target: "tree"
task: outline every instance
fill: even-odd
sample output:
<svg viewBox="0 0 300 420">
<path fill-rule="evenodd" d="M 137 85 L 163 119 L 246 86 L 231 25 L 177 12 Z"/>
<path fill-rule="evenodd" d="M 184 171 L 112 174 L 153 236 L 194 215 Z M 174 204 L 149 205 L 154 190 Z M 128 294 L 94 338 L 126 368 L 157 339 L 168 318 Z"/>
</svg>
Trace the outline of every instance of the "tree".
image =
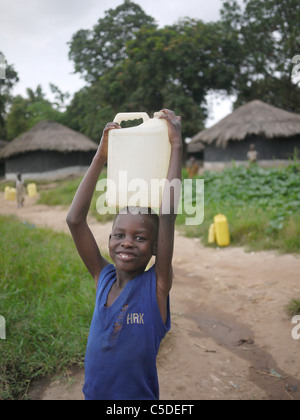
<svg viewBox="0 0 300 420">
<path fill-rule="evenodd" d="M 232 31 L 227 34 L 222 23 L 204 23 L 198 20 L 186 18 L 171 26 L 159 29 L 153 23 L 153 18 L 149 17 L 134 3 L 128 1 L 114 10 L 108 10 L 104 19 L 99 20 L 93 31 L 79 31 L 73 38 L 69 56 L 74 59 L 76 71 L 80 72 L 90 84 L 76 94 L 67 110 L 68 123 L 73 129 L 77 129 L 95 140 L 99 140 L 104 124 L 118 112 L 145 111 L 150 115 L 164 107 L 170 108 L 182 116 L 184 137 L 191 136 L 204 127 L 207 111 L 206 96 L 211 89 L 231 93 L 233 79 L 240 66 L 240 47 L 237 34 Z"/>
<path fill-rule="evenodd" d="M 52 93 L 55 95 L 55 102 L 51 104 L 56 107 L 57 110 L 61 110 L 65 109 L 66 105 L 65 106 L 65 101 L 70 98 L 70 94 L 67 92 L 65 92 L 65 93 L 60 90 L 59 87 L 51 83 L 49 85 Z"/>
<path fill-rule="evenodd" d="M 239 62 L 235 57 L 230 61 L 230 52 L 236 50 L 236 37 L 227 38 L 220 24 L 205 24 L 200 21 L 192 19 L 186 19 L 174 25 L 160 29 L 152 28 L 141 28 L 134 40 L 128 42 L 126 52 L 127 58 L 99 79 L 99 97 L 104 104 L 110 104 L 116 112 L 143 110 L 150 114 L 164 107 L 171 108 L 177 113 L 182 115 L 183 125 L 183 135 L 189 137 L 203 128 L 203 122 L 207 116 L 206 101 L 206 94 L 212 89 L 230 92 L 232 86 L 231 82 Z"/>
<path fill-rule="evenodd" d="M 111 9 L 105 12 L 105 17 L 99 20 L 92 30 L 80 30 L 74 34 L 70 43 L 69 58 L 75 62 L 75 73 L 81 73 L 87 82 L 92 83 L 96 81 L 109 70 L 126 58 L 126 43 L 130 40 L 134 39 L 137 31 L 144 26 L 155 27 L 154 19 L 146 14 L 140 6 L 130 1 L 126 1 L 115 9 Z"/>
<path fill-rule="evenodd" d="M 4 78 L 0 78 L 0 139 L 5 139 L 7 138 L 5 118 L 6 118 L 8 107 L 12 99 L 11 95 L 11 91 L 13 87 L 19 80 L 17 72 L 14 69 L 13 65 L 9 65 L 6 60 L 4 55 L 0 50 L 0 61 L 3 66 Z"/>
<path fill-rule="evenodd" d="M 238 37 L 242 61 L 240 69 L 234 76 L 234 87 L 238 96 L 236 106 L 240 105 L 253 99 L 259 99 L 284 109 L 300 113 L 300 89 L 293 80 L 292 75 L 293 64 L 291 59 L 300 52 L 300 34 L 299 30 L 300 14 L 300 4 L 298 0 L 245 0 L 244 10 L 237 4 L 236 0 L 229 0 L 224 3 L 221 13 L 223 23 L 227 29 L 228 33 L 236 34 Z"/>
<path fill-rule="evenodd" d="M 39 122 L 47 119 L 59 122 L 62 122 L 63 114 L 57 110 L 53 108 L 51 102 L 47 100 L 43 91 L 40 85 L 38 85 L 35 91 L 30 88 L 26 89 L 27 97 L 26 99 L 19 95 L 13 98 L 10 110 L 6 118 L 7 138 L 8 140 L 12 140 L 23 132 L 27 131 Z"/>
<path fill-rule="evenodd" d="M 104 127 L 108 121 L 112 121 L 116 114 L 116 112 L 109 103 L 104 103 L 102 96 L 103 86 L 98 83 L 92 84 L 94 85 L 84 87 L 80 91 L 76 92 L 70 104 L 68 105 L 64 119 L 66 125 L 71 128 L 84 134 L 88 137 L 96 142 L 99 142 Z"/>
</svg>

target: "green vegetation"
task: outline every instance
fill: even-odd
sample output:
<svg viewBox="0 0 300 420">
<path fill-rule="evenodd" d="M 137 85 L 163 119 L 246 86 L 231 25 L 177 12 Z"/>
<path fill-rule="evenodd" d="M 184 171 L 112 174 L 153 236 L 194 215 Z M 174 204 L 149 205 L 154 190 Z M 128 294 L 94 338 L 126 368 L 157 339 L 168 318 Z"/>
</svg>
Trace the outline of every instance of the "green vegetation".
<svg viewBox="0 0 300 420">
<path fill-rule="evenodd" d="M 38 203 L 41 204 L 45 204 L 51 206 L 55 205 L 70 206 L 82 179 L 82 177 L 78 177 L 71 180 L 67 180 L 57 181 L 55 187 L 47 188 L 47 184 L 43 186 L 40 192 L 40 195 Z"/>
<path fill-rule="evenodd" d="M 290 316 L 299 315 L 300 315 L 300 300 L 292 299 L 287 306 L 287 311 Z"/>
<path fill-rule="evenodd" d="M 76 253 L 71 239 L 68 235 L 55 233 L 49 230 L 35 228 L 9 217 L 0 217 L 0 287 L 1 315 L 5 317 L 7 326 L 7 340 L 0 340 L 0 400 L 9 399 L 24 399 L 31 381 L 36 378 L 55 374 L 74 364 L 82 364 L 93 310 L 94 296 L 94 284 Z"/>
<path fill-rule="evenodd" d="M 252 250 L 275 249 L 282 252 L 296 253 L 300 251 L 300 166 L 292 162 L 289 167 L 265 169 L 255 166 L 249 168 L 241 166 L 226 169 L 222 172 L 205 172 L 203 176 L 205 183 L 205 216 L 203 224 L 199 226 L 185 227 L 186 235 L 200 237 L 206 245 L 209 225 L 213 222 L 213 216 L 219 213 L 225 214 L 229 222 L 232 245 L 244 246 Z M 183 227 L 185 218 L 183 214 L 178 221 Z"/>
</svg>

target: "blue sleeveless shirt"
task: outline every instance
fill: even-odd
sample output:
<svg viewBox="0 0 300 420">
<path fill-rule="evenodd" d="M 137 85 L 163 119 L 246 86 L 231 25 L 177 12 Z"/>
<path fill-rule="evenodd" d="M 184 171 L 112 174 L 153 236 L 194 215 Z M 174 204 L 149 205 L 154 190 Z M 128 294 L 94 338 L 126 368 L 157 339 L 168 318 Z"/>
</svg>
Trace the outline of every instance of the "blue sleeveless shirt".
<svg viewBox="0 0 300 420">
<path fill-rule="evenodd" d="M 160 314 L 156 296 L 156 279 L 155 266 L 127 283 L 121 293 L 109 308 L 105 306 L 109 292 L 116 279 L 116 270 L 114 265 L 110 264 L 103 269 L 100 275 L 96 295 L 96 303 L 88 340 L 85 361 L 85 383 L 83 389 L 86 400 L 159 400 L 159 389 L 156 364 L 156 359 L 160 344 L 162 339 L 170 328 L 170 311 L 168 298 L 168 311 L 166 325 L 163 321 Z"/>
</svg>

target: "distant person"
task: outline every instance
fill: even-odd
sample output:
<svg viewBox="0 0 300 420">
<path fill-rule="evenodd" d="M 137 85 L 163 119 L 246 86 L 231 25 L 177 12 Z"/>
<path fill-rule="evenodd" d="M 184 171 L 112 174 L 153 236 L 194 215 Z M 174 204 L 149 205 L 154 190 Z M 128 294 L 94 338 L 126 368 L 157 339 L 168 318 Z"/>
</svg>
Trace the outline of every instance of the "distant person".
<svg viewBox="0 0 300 420">
<path fill-rule="evenodd" d="M 25 198 L 25 194 L 26 192 L 24 183 L 22 179 L 22 175 L 19 173 L 18 173 L 16 178 L 16 194 L 17 206 L 18 208 L 22 208 L 24 205 Z"/>
<path fill-rule="evenodd" d="M 195 158 L 196 157 L 191 157 L 188 162 L 187 167 L 188 174 L 189 178 L 193 178 L 198 174 L 199 168 L 199 167 Z"/>
<path fill-rule="evenodd" d="M 257 152 L 254 144 L 251 144 L 250 147 L 249 151 L 247 153 L 247 157 L 250 164 L 255 163 L 257 162 L 258 158 L 258 152 Z"/>
</svg>

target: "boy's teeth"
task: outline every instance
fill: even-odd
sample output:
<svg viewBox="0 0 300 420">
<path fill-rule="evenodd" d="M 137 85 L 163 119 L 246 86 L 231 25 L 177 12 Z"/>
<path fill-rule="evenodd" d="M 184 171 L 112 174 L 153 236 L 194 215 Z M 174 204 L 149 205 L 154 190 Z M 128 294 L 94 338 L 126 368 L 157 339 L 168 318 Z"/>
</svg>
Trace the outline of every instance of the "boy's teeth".
<svg viewBox="0 0 300 420">
<path fill-rule="evenodd" d="M 132 255 L 128 254 L 121 253 L 118 255 L 122 256 L 120 257 L 126 259 L 131 258 Z"/>
</svg>

